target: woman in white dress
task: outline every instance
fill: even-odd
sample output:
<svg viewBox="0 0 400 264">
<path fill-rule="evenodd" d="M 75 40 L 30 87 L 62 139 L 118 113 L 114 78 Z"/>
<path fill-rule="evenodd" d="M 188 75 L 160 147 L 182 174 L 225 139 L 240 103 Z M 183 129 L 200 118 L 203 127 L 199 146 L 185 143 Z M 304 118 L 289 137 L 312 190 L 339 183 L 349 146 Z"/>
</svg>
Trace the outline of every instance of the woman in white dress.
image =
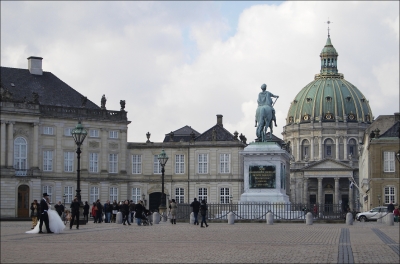
<svg viewBox="0 0 400 264">
<path fill-rule="evenodd" d="M 51 205 L 49 203 L 49 208 L 47 212 L 48 213 L 49 223 L 50 230 L 55 233 L 60 233 L 64 231 L 65 225 L 60 217 L 57 212 L 51 209 Z M 34 234 L 39 233 L 39 229 L 40 221 L 38 221 L 38 222 L 34 229 L 31 230 L 26 232 L 27 233 L 32 233 Z"/>
</svg>

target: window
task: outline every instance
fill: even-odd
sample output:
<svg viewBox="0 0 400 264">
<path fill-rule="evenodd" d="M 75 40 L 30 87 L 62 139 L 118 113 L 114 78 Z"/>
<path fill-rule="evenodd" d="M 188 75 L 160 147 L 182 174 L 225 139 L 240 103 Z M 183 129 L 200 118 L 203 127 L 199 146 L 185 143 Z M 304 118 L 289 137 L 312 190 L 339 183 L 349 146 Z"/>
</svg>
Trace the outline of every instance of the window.
<svg viewBox="0 0 400 264">
<path fill-rule="evenodd" d="M 110 201 L 114 201 L 114 200 L 118 201 L 118 188 L 116 187 L 110 187 Z"/>
<path fill-rule="evenodd" d="M 389 152 L 385 151 L 384 154 L 384 172 L 394 172 L 395 170 L 395 152 Z"/>
<path fill-rule="evenodd" d="M 142 169 L 142 156 L 140 155 L 132 155 L 132 174 L 141 174 L 142 172 L 141 167 Z"/>
<path fill-rule="evenodd" d="M 73 193 L 72 186 L 66 186 L 64 187 L 65 203 L 71 203 L 72 201 Z"/>
<path fill-rule="evenodd" d="M 175 191 L 175 197 L 176 203 L 184 203 L 184 188 L 176 188 Z"/>
<path fill-rule="evenodd" d="M 52 165 L 53 161 L 53 151 L 49 150 L 45 150 L 44 152 L 43 150 L 43 171 L 52 171 L 53 169 Z"/>
<path fill-rule="evenodd" d="M 178 174 L 184 174 L 184 155 L 175 155 L 175 173 Z"/>
<path fill-rule="evenodd" d="M 43 186 L 43 193 L 47 193 L 49 197 L 49 201 L 52 202 L 52 186 Z"/>
<path fill-rule="evenodd" d="M 94 204 L 92 203 L 95 202 L 99 199 L 99 189 L 98 187 L 94 187 L 94 186 L 90 188 L 90 204 Z"/>
<path fill-rule="evenodd" d="M 90 129 L 89 132 L 89 136 L 92 137 L 99 137 L 99 130 L 95 129 Z"/>
<path fill-rule="evenodd" d="M 223 204 L 228 204 L 230 201 L 229 188 L 221 188 L 220 191 L 220 203 Z"/>
<path fill-rule="evenodd" d="M 161 166 L 158 160 L 158 155 L 154 155 L 153 166 L 153 173 L 156 174 L 161 174 Z"/>
<path fill-rule="evenodd" d="M 396 203 L 395 200 L 395 187 L 391 186 L 386 186 L 385 189 L 385 204 L 389 204 L 391 201 L 394 205 Z"/>
<path fill-rule="evenodd" d="M 117 173 L 118 171 L 118 154 L 109 154 L 109 173 Z"/>
<path fill-rule="evenodd" d="M 326 146 L 326 154 L 327 156 L 331 156 L 332 155 L 331 146 Z"/>
<path fill-rule="evenodd" d="M 332 139 L 327 139 L 325 142 L 325 155 L 329 157 L 333 156 L 332 155 L 332 149 L 333 143 Z"/>
<path fill-rule="evenodd" d="M 118 131 L 114 130 L 110 131 L 109 132 L 109 138 L 112 138 L 117 139 L 118 137 Z"/>
<path fill-rule="evenodd" d="M 199 154 L 198 157 L 198 173 L 201 174 L 207 174 L 208 172 L 208 154 Z"/>
<path fill-rule="evenodd" d="M 230 154 L 220 154 L 220 173 L 230 173 Z"/>
<path fill-rule="evenodd" d="M 27 142 L 24 138 L 20 137 L 19 137 L 15 139 L 14 144 L 14 167 L 16 175 L 17 176 L 26 176 L 27 164 Z M 3 152 L 2 155 L 6 155 Z"/>
<path fill-rule="evenodd" d="M 44 128 L 43 126 L 43 134 L 48 135 L 53 135 L 53 127 L 49 127 L 45 126 Z"/>
<path fill-rule="evenodd" d="M 207 202 L 207 188 L 199 188 L 198 196 L 200 203 L 203 199 L 204 200 Z"/>
<path fill-rule="evenodd" d="M 64 172 L 73 172 L 74 153 L 75 152 L 64 152 Z"/>
<path fill-rule="evenodd" d="M 98 153 L 89 153 L 89 172 L 96 173 L 98 172 Z"/>
<path fill-rule="evenodd" d="M 142 200 L 141 199 L 141 189 L 139 188 L 132 188 L 132 200 L 135 204 L 139 202 L 138 201 Z"/>
<path fill-rule="evenodd" d="M 73 128 L 65 128 L 64 131 L 64 135 L 67 136 L 72 136 L 71 131 L 72 133 Z"/>
</svg>

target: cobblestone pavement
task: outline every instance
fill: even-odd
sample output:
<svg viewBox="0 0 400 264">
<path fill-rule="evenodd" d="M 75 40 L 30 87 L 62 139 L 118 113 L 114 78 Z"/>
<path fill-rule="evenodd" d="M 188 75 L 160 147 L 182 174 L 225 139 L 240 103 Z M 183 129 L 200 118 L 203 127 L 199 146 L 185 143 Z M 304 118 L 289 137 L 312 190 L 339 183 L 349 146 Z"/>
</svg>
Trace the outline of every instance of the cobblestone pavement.
<svg viewBox="0 0 400 264">
<path fill-rule="evenodd" d="M 139 226 L 135 224 L 125 226 L 120 224 L 91 224 L 80 226 L 79 230 L 66 228 L 63 234 L 26 234 L 30 227 L 30 222 L 0 222 L 1 230 L 1 263 L 142 263 L 342 263 L 348 255 L 353 257 L 355 263 L 399 263 L 399 223 L 391 226 L 373 222 L 363 223 L 356 223 L 351 226 L 343 224 L 318 224 L 310 225 L 294 223 L 276 223 L 272 225 L 257 223 L 238 223 L 231 225 L 224 223 L 211 223 L 207 229 L 185 223 L 178 223 L 174 225 L 167 223 L 150 226 Z"/>
</svg>

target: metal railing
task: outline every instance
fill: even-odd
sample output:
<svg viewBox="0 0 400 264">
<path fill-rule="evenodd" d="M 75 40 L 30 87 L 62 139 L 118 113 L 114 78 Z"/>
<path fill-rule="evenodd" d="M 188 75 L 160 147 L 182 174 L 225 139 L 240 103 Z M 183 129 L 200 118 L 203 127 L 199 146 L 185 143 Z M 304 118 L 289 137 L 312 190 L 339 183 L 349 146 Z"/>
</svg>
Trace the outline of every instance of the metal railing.
<svg viewBox="0 0 400 264">
<path fill-rule="evenodd" d="M 304 204 L 282 203 L 241 203 L 219 204 L 209 203 L 208 205 L 207 217 L 211 220 L 227 220 L 229 212 L 232 212 L 237 220 L 266 220 L 266 213 L 271 212 L 276 220 L 305 220 L 305 216 L 309 212 L 313 213 L 314 219 L 327 220 L 345 219 L 346 212 L 342 210 L 342 204 L 324 204 L 318 205 Z M 190 219 L 190 215 L 192 211 L 190 204 L 178 204 L 177 219 Z"/>
<path fill-rule="evenodd" d="M 32 170 L 30 169 L 15 169 L 15 176 L 32 176 Z"/>
</svg>

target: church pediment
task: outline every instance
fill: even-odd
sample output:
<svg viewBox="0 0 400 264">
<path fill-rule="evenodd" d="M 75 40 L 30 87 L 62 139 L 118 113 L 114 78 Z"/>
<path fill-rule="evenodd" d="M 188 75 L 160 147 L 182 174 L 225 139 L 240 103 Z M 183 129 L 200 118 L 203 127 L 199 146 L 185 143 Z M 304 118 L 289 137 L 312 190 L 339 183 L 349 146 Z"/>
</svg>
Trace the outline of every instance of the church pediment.
<svg viewBox="0 0 400 264">
<path fill-rule="evenodd" d="M 311 164 L 308 166 L 304 167 L 303 171 L 304 170 L 306 171 L 324 170 L 355 170 L 352 167 L 342 162 L 331 159 L 325 159 L 318 162 Z"/>
</svg>

